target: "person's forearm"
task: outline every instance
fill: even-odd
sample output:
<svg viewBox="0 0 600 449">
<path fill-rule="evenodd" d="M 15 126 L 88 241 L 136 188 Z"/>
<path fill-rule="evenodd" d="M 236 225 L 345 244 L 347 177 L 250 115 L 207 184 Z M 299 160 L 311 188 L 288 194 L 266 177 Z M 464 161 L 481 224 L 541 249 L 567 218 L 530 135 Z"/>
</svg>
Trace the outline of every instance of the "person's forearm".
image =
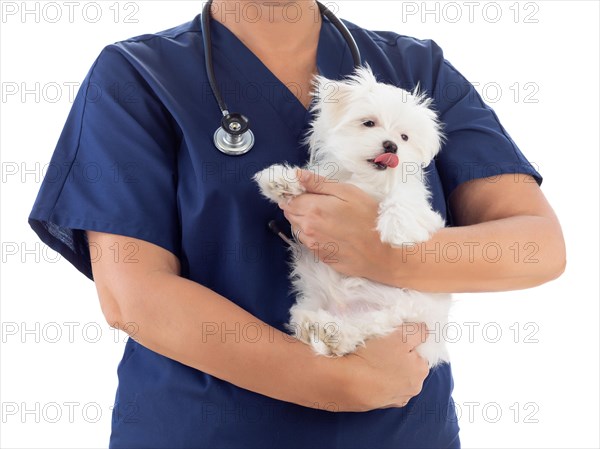
<svg viewBox="0 0 600 449">
<path fill-rule="evenodd" d="M 119 291 L 128 298 L 119 301 L 121 322 L 134 322 L 135 326 L 130 325 L 122 329 L 129 333 L 135 328 L 134 338 L 142 345 L 160 354 L 244 388 L 278 399 L 313 408 L 344 410 L 353 408 L 353 404 L 344 403 L 348 392 L 343 376 L 345 359 L 331 359 L 315 355 L 309 346 L 259 320 L 232 302 L 197 283 L 170 273 L 158 272 L 150 276 L 130 291 Z"/>
<path fill-rule="evenodd" d="M 459 292 L 504 291 L 534 287 L 557 277 L 564 271 L 565 251 L 562 239 L 556 239 L 558 223 L 550 219 L 536 216 L 517 216 L 468 226 L 444 228 L 436 233 L 426 242 L 403 248 L 390 248 L 387 255 L 391 268 L 380 281 L 388 284 L 426 292 Z"/>
</svg>

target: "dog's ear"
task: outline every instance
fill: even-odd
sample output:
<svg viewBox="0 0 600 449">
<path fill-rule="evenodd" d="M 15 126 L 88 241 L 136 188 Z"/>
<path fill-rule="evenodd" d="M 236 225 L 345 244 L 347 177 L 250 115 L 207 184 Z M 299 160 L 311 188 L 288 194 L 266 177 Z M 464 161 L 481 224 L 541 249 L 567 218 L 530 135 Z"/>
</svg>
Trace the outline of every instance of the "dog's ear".
<svg viewBox="0 0 600 449">
<path fill-rule="evenodd" d="M 411 93 L 410 97 L 416 107 L 421 110 L 423 120 L 419 121 L 420 132 L 418 133 L 417 146 L 422 154 L 424 166 L 429 164 L 437 154 L 446 140 L 446 137 L 443 131 L 443 124 L 440 122 L 439 117 L 433 107 L 433 101 L 426 93 L 421 91 L 418 83 Z"/>
<path fill-rule="evenodd" d="M 348 77 L 351 84 L 363 86 L 365 88 L 369 89 L 374 86 L 377 85 L 378 81 L 369 64 L 365 62 L 364 65 L 355 68 L 353 74 Z"/>
<path fill-rule="evenodd" d="M 428 166 L 440 150 L 445 141 L 445 137 L 438 122 L 434 128 L 430 128 L 418 142 L 418 147 L 421 152 L 423 158 L 422 163 L 423 167 Z"/>
<path fill-rule="evenodd" d="M 415 104 L 423 106 L 427 108 L 431 108 L 433 101 L 429 96 L 428 98 L 427 92 L 421 90 L 420 82 L 417 82 L 411 93 L 415 100 Z"/>
<path fill-rule="evenodd" d="M 332 80 L 319 75 L 313 78 L 313 94 L 316 98 L 315 105 L 315 110 L 333 120 L 337 122 L 345 112 L 351 96 L 353 87 L 342 81 Z"/>
<path fill-rule="evenodd" d="M 330 116 L 335 120 L 341 118 L 352 100 L 352 96 L 360 91 L 369 90 L 378 83 L 378 82 L 370 66 L 366 63 L 356 68 L 351 75 L 340 81 L 329 79 L 317 74 L 312 80 L 313 88 L 312 96 L 316 97 L 315 105 L 315 109 Z"/>
</svg>

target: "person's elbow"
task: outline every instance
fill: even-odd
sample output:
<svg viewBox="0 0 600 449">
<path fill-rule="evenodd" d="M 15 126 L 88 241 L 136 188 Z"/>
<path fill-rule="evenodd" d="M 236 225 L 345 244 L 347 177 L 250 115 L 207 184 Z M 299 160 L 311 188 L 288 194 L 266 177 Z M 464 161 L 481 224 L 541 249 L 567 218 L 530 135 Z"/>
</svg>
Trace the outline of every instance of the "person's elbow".
<svg viewBox="0 0 600 449">
<path fill-rule="evenodd" d="M 135 293 L 137 283 L 139 288 L 139 284 L 134 277 L 111 267 L 107 267 L 105 263 L 97 263 L 92 265 L 92 271 L 101 310 L 106 322 L 113 328 L 124 330 L 127 323 L 132 321 L 131 312 L 133 302 L 137 301 Z"/>
<path fill-rule="evenodd" d="M 543 254 L 543 259 L 539 259 L 534 256 L 533 260 L 539 262 L 538 277 L 538 285 L 546 283 L 557 279 L 562 276 L 566 269 L 567 261 L 566 246 L 562 230 L 557 218 L 548 218 L 549 222 L 546 226 L 545 232 L 540 230 L 545 237 L 543 243 L 547 247 Z"/>
<path fill-rule="evenodd" d="M 567 262 L 567 258 L 565 244 L 561 233 L 559 238 L 557 235 L 557 240 L 556 244 L 558 247 L 556 251 L 556 255 L 549 265 L 550 265 L 547 271 L 548 278 L 546 282 L 552 281 L 557 279 L 565 273 Z"/>
<path fill-rule="evenodd" d="M 109 325 L 123 330 L 127 332 L 129 324 L 136 322 L 145 309 L 149 304 L 148 298 L 156 291 L 165 280 L 165 276 L 179 275 L 180 269 L 179 260 L 170 252 L 158 246 L 143 240 L 123 236 L 91 231 L 87 231 L 88 241 L 101 250 L 101 254 L 106 254 L 111 256 L 98 258 L 92 262 L 92 272 L 98 295 L 102 312 Z M 111 250 L 116 244 L 118 248 L 126 248 L 134 251 L 134 255 L 130 255 L 122 260 L 115 259 Z"/>
<path fill-rule="evenodd" d="M 95 279 L 95 283 L 101 310 L 104 317 L 109 326 L 116 328 L 120 328 L 124 322 L 121 306 L 117 301 L 112 293 L 110 288 L 108 288 L 103 279 Z"/>
</svg>

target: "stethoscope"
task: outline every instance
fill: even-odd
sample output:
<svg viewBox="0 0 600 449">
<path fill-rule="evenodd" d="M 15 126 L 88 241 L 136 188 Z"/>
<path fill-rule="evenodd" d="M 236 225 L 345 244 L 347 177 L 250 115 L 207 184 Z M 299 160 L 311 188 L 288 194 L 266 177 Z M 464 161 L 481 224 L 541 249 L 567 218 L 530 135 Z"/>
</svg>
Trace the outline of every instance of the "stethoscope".
<svg viewBox="0 0 600 449">
<path fill-rule="evenodd" d="M 202 23 L 201 23 L 205 57 L 206 72 L 211 89 L 222 113 L 221 125 L 215 132 L 213 138 L 216 148 L 224 154 L 238 156 L 247 153 L 253 147 L 255 140 L 254 135 L 250 129 L 248 118 L 240 113 L 230 113 L 222 97 L 216 82 L 212 58 L 212 50 L 210 28 L 210 8 L 213 0 L 208 0 L 202 11 Z M 344 24 L 324 5 L 317 1 L 320 12 L 329 19 L 343 36 L 351 51 L 355 67 L 360 66 L 361 62 L 359 50 L 354 39 Z"/>
</svg>

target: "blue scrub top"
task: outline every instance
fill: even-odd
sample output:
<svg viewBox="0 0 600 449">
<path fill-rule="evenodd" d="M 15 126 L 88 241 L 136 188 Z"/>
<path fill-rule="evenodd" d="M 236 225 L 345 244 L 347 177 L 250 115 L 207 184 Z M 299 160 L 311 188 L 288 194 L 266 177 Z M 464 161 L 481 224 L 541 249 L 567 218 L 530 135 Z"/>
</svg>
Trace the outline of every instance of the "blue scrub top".
<svg viewBox="0 0 600 449">
<path fill-rule="evenodd" d="M 282 332 L 294 299 L 288 277 L 288 253 L 284 242 L 267 229 L 268 220 L 286 221 L 278 207 L 261 197 L 251 175 L 268 165 L 285 162 L 301 165 L 307 162 L 307 148 L 299 144 L 312 115 L 243 43 L 223 25 L 212 19 L 215 73 L 230 110 L 248 115 L 257 140 L 254 149 L 241 157 L 230 157 L 217 151 L 211 139 L 222 117 L 205 75 L 200 15 L 188 23 L 154 34 L 143 35 L 106 46 L 94 62 L 77 95 L 28 221 L 40 239 L 92 280 L 90 257 L 83 230 L 95 230 L 147 240 L 174 253 L 181 261 L 182 275 L 215 291 Z M 361 413 L 336 413 L 299 406 L 253 393 L 153 352 L 129 338 L 117 370 L 118 382 L 110 442 L 110 448 L 374 448 L 459 447 L 458 425 L 451 396 L 453 385 L 450 364 L 431 370 L 420 393 L 407 406 Z M 484 103 L 471 84 L 447 61 L 437 43 L 383 31 L 368 31 L 345 20 L 363 56 L 380 80 L 410 90 L 418 83 L 434 99 L 448 139 L 427 173 L 434 207 L 453 225 L 446 205 L 449 195 L 461 182 L 506 173 L 528 173 L 541 185 L 542 179 L 511 139 L 492 109 Z M 325 77 L 339 79 L 352 72 L 353 62 L 347 45 L 333 25 L 324 17 L 318 47 L 318 70 Z"/>
</svg>

